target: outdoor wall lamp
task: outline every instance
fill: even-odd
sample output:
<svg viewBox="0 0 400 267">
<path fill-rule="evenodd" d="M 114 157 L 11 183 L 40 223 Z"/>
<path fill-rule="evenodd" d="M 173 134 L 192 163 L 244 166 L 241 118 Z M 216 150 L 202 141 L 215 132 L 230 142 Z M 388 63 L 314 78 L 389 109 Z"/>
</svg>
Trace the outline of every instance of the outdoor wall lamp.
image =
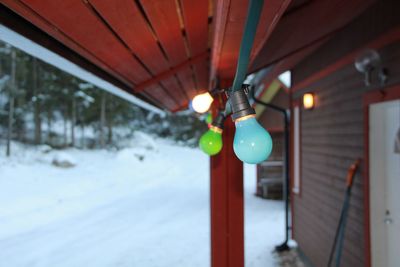
<svg viewBox="0 0 400 267">
<path fill-rule="evenodd" d="M 388 79 L 388 70 L 382 66 L 382 62 L 381 58 L 379 54 L 376 50 L 370 49 L 366 49 L 356 58 L 354 63 L 355 67 L 360 73 L 364 74 L 364 84 L 367 86 L 371 86 L 372 83 L 371 78 L 373 71 L 378 70 L 378 78 L 380 85 L 384 85 Z"/>
<path fill-rule="evenodd" d="M 229 93 L 229 102 L 231 107 L 232 113 L 231 117 L 235 124 L 236 129 L 233 146 L 236 156 L 243 162 L 251 164 L 257 164 L 267 159 L 271 153 L 272 149 L 272 139 L 269 133 L 259 124 L 255 118 L 255 111 L 250 104 L 245 90 L 247 90 L 247 86 L 242 86 L 241 90 L 236 90 Z"/>
<path fill-rule="evenodd" d="M 315 97 L 314 93 L 305 93 L 303 96 L 303 105 L 304 109 L 309 110 L 314 108 L 315 106 Z"/>
<path fill-rule="evenodd" d="M 223 146 L 222 137 L 225 119 L 225 115 L 223 111 L 219 111 L 218 115 L 216 117 L 212 122 L 210 125 L 209 130 L 204 134 L 202 136 L 199 141 L 199 146 L 202 151 L 207 154 L 211 156 L 218 154 L 221 150 Z"/>
</svg>

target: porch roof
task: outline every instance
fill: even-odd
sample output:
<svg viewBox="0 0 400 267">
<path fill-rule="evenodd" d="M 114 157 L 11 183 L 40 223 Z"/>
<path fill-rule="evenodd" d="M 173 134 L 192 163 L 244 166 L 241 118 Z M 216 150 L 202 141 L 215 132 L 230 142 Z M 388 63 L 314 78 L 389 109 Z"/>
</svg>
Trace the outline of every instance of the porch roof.
<svg viewBox="0 0 400 267">
<path fill-rule="evenodd" d="M 72 0 L 68 1 L 34 0 L 4 0 L 2 9 L 29 22 L 32 27 L 37 28 L 82 58 L 80 65 L 91 72 L 104 74 L 117 86 L 161 108 L 171 111 L 176 111 L 186 108 L 191 98 L 198 93 L 213 88 L 217 77 L 223 80 L 230 80 L 234 77 L 248 4 L 248 0 L 198 0 L 120 0 L 116 1 L 96 0 Z M 273 66 L 266 76 L 266 80 L 274 78 L 283 71 L 292 67 L 303 58 L 316 49 L 376 0 L 359 0 L 349 1 L 273 0 L 265 2 L 252 51 L 250 72 L 269 66 Z M 29 30 L 22 30 L 10 23 L 6 26 L 13 28 L 27 37 Z M 76 56 L 63 54 L 66 58 Z M 50 47 L 54 52 L 58 49 Z"/>
</svg>

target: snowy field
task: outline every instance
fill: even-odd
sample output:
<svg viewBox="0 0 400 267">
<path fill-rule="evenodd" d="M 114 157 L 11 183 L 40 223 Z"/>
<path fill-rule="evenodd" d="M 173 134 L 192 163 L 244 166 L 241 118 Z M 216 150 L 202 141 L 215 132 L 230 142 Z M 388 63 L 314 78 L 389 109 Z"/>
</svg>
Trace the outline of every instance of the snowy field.
<svg viewBox="0 0 400 267">
<path fill-rule="evenodd" d="M 57 151 L 44 152 L 47 148 L 33 149 L 14 144 L 14 154 L 10 160 L 0 155 L 0 267 L 126 267 L 164 267 L 168 266 L 185 267 L 210 267 L 209 184 L 208 158 L 198 150 L 176 146 L 164 140 L 153 140 L 144 135 L 139 135 L 128 148 L 117 152 L 104 150 L 83 151 L 71 149 L 61 153 Z M 283 240 L 283 202 L 261 200 L 253 195 L 255 187 L 255 166 L 246 166 L 246 267 L 268 267 L 275 266 L 271 250 Z M 77 164 L 72 168 L 59 168 L 50 164 L 56 156 L 69 159 Z"/>
</svg>

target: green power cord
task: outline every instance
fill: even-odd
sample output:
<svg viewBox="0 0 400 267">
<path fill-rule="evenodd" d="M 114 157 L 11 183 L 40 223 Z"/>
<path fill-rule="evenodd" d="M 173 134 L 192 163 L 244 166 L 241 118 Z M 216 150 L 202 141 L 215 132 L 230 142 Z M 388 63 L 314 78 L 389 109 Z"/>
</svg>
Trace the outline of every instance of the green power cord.
<svg viewBox="0 0 400 267">
<path fill-rule="evenodd" d="M 254 41 L 258 24 L 263 6 L 264 0 L 250 0 L 249 8 L 243 35 L 240 48 L 238 62 L 237 66 L 236 73 L 232 87 L 232 92 L 235 91 L 240 90 L 245 79 L 247 74 L 247 69 L 249 64 L 251 51 Z"/>
</svg>

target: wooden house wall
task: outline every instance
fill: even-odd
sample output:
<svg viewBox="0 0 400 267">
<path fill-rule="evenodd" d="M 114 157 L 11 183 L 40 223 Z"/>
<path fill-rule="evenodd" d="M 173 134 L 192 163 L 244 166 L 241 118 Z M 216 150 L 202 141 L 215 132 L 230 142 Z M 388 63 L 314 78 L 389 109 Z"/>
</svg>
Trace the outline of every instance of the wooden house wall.
<svg viewBox="0 0 400 267">
<path fill-rule="evenodd" d="M 317 100 L 317 105 L 312 111 L 301 110 L 301 183 L 300 194 L 292 194 L 293 204 L 293 235 L 301 250 L 316 267 L 326 266 L 328 259 L 344 198 L 346 173 L 349 167 L 356 159 L 364 157 L 364 129 L 363 96 L 367 91 L 380 89 L 377 84 L 367 88 L 363 82 L 364 77 L 355 68 L 353 62 L 341 66 L 335 71 L 326 76 L 318 78 L 317 74 L 328 67 L 334 65 L 355 50 L 381 37 L 390 30 L 400 26 L 400 18 L 397 13 L 400 8 L 400 1 L 378 1 L 374 6 L 351 23 L 326 44 L 296 66 L 292 71 L 292 85 L 296 88 L 292 95 L 293 102 L 299 101 L 304 93 L 310 91 L 315 93 Z M 356 175 L 348 218 L 342 261 L 342 267 L 350 267 L 366 266 L 368 261 L 365 254 L 364 213 L 364 196 L 363 192 L 364 180 L 362 170 Z M 400 42 L 396 41 L 378 48 L 384 66 L 389 69 L 389 78 L 387 86 L 400 83 Z M 295 87 L 311 77 L 317 78 L 303 88 Z"/>
<path fill-rule="evenodd" d="M 281 113 L 266 107 L 258 119 L 259 123 L 261 123 L 268 131 L 273 132 L 283 132 L 284 130 L 284 125 L 283 116 Z M 274 97 L 271 102 L 271 103 L 275 105 L 286 109 L 289 108 L 289 96 L 283 88 L 281 88 Z"/>
</svg>

